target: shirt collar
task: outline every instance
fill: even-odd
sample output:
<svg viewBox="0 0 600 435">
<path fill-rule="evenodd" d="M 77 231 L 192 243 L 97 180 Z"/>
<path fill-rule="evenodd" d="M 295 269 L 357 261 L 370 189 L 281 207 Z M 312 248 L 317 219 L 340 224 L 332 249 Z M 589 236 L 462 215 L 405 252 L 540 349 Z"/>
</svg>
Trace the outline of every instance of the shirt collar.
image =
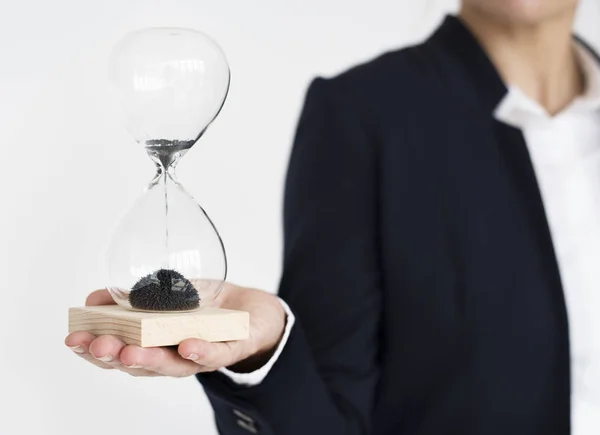
<svg viewBox="0 0 600 435">
<path fill-rule="evenodd" d="M 546 120 L 551 118 L 545 109 L 516 86 L 508 85 L 508 91 L 496 108 L 494 112 L 495 118 L 512 126 L 521 127 L 542 120 Z M 588 112 L 600 110 L 600 65 L 594 55 L 590 52 L 588 48 L 576 41 L 574 42 L 575 49 L 578 60 L 584 76 L 585 86 L 584 93 L 575 99 L 573 103 L 563 110 L 563 113 L 574 111 L 581 111 Z"/>
</svg>

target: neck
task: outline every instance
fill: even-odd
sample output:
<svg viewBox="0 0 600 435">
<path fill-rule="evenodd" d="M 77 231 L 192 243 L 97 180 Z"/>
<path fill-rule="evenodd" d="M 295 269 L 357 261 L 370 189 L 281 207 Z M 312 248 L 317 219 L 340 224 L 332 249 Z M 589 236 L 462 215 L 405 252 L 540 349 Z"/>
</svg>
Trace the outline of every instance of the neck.
<svg viewBox="0 0 600 435">
<path fill-rule="evenodd" d="M 467 25 L 483 47 L 505 83 L 509 85 L 515 85 L 545 108 L 551 114 L 556 114 L 569 105 L 576 96 L 582 93 L 584 86 L 583 76 L 578 64 L 573 45 L 572 28 L 575 12 L 554 17 L 542 23 L 523 25 L 501 23 L 479 11 L 463 6 L 460 15 L 463 21 Z"/>
</svg>

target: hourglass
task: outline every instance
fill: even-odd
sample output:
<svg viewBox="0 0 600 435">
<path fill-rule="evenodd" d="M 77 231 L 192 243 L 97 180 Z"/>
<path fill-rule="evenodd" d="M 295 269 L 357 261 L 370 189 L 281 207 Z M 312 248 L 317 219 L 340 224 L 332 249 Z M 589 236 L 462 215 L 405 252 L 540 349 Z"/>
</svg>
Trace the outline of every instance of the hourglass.
<svg viewBox="0 0 600 435">
<path fill-rule="evenodd" d="M 248 313 L 219 308 L 215 302 L 226 277 L 227 262 L 222 240 L 208 215 L 176 179 L 175 170 L 178 162 L 196 143 L 219 113 L 228 94 L 230 77 L 228 64 L 219 46 L 203 33 L 189 29 L 155 28 L 130 33 L 116 45 L 110 58 L 110 83 L 122 109 L 125 126 L 155 164 L 156 173 L 141 197 L 121 221 L 114 234 L 107 255 L 109 281 L 107 288 L 117 305 L 70 309 L 69 331 L 86 330 L 98 335 L 107 334 L 119 336 L 127 343 L 143 346 L 163 346 L 177 344 L 186 338 L 196 337 L 211 341 L 227 341 L 248 338 Z"/>
</svg>

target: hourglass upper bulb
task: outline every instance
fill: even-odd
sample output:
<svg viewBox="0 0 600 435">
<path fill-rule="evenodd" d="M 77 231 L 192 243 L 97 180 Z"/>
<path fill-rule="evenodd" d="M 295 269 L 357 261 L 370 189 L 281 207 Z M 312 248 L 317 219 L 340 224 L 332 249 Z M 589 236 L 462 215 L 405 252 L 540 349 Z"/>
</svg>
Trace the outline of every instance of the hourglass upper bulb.
<svg viewBox="0 0 600 435">
<path fill-rule="evenodd" d="M 229 67 L 223 52 L 213 40 L 204 34 L 195 30 L 172 28 L 153 28 L 131 33 L 118 42 L 111 55 L 109 72 L 111 84 L 123 110 L 125 125 L 137 142 L 149 147 L 164 145 L 191 147 L 218 114 L 227 96 L 230 78 Z"/>
</svg>

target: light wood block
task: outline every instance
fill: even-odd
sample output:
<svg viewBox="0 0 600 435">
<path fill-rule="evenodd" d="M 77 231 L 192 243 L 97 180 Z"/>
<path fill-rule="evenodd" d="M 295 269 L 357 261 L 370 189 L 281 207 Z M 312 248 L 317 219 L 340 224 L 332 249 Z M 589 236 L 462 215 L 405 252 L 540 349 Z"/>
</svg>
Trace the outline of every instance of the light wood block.
<svg viewBox="0 0 600 435">
<path fill-rule="evenodd" d="M 151 347 L 177 345 L 187 338 L 198 338 L 212 342 L 243 340 L 249 337 L 249 316 L 247 312 L 228 310 L 220 308 L 206 307 L 193 312 L 179 313 L 163 313 L 131 311 L 116 305 L 69 308 L 69 332 L 80 331 L 87 331 L 96 335 L 115 335 L 128 344 L 133 344 L 143 347 Z"/>
</svg>

